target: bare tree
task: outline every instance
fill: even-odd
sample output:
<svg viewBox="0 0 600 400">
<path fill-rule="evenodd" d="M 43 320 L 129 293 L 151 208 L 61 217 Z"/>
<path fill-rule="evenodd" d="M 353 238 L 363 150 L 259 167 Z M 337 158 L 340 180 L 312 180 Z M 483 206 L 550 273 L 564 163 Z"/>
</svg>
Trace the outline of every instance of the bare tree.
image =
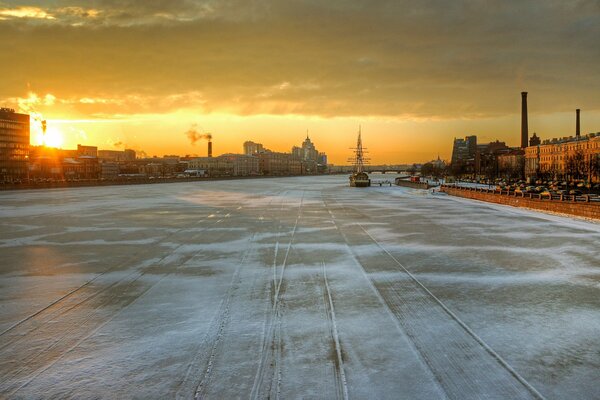
<svg viewBox="0 0 600 400">
<path fill-rule="evenodd" d="M 574 153 L 566 158 L 565 163 L 565 174 L 569 180 L 573 180 L 585 178 L 587 170 L 585 156 L 583 150 L 578 148 Z"/>
</svg>

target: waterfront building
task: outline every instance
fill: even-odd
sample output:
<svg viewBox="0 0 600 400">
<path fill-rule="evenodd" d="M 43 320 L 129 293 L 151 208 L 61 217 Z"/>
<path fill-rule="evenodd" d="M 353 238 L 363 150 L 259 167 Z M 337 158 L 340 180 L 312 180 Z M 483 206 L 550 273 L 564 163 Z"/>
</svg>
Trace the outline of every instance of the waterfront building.
<svg viewBox="0 0 600 400">
<path fill-rule="evenodd" d="M 284 175 L 288 175 L 291 173 L 290 168 L 290 161 L 294 159 L 298 160 L 289 153 L 277 152 L 268 151 L 270 152 L 266 152 L 258 154 L 260 172 L 264 175 L 274 175 L 279 176 Z"/>
<path fill-rule="evenodd" d="M 470 174 L 475 174 L 476 170 L 477 140 L 477 136 L 473 135 L 463 138 L 465 139 L 456 138 L 454 139 L 452 152 L 451 165 L 455 175 Z"/>
<path fill-rule="evenodd" d="M 252 141 L 245 141 L 243 145 L 244 155 L 251 156 L 267 151 L 267 149 L 265 149 L 261 143 L 256 143 Z"/>
<path fill-rule="evenodd" d="M 501 155 L 506 154 L 520 149 L 512 149 L 505 144 L 507 143 L 496 140 L 487 144 L 481 144 L 477 145 L 477 150 L 475 160 L 475 165 L 476 175 L 481 178 L 489 178 L 494 179 L 500 175 L 499 158 Z"/>
<path fill-rule="evenodd" d="M 97 157 L 83 155 L 75 158 L 70 157 L 66 157 L 62 159 L 61 163 L 64 179 L 69 180 L 95 180 L 99 179 L 101 170 Z"/>
<path fill-rule="evenodd" d="M 475 160 L 474 159 L 476 154 L 477 148 L 477 136 L 473 135 L 463 138 L 465 139 L 456 138 L 454 139 L 452 155 L 451 162 L 453 164 L 459 162 L 465 162 L 471 159 Z"/>
<path fill-rule="evenodd" d="M 117 179 L 119 174 L 119 164 L 116 162 L 105 161 L 100 164 L 100 175 L 101 179 Z"/>
<path fill-rule="evenodd" d="M 317 162 L 320 165 L 327 166 L 328 162 L 328 159 L 326 153 L 322 152 L 319 152 Z"/>
<path fill-rule="evenodd" d="M 13 109 L 5 108 L 0 108 L 0 182 L 11 182 L 28 180 L 28 159 L 30 136 L 30 119 L 29 115 L 16 113 Z"/>
<path fill-rule="evenodd" d="M 546 177 L 550 179 L 584 179 L 591 182 L 600 182 L 600 132 L 581 136 L 580 129 L 580 110 L 576 109 L 576 120 L 575 135 L 545 140 L 540 143 L 539 138 L 534 134 L 530 141 L 530 146 L 525 149 L 525 174 L 527 178 Z"/>
<path fill-rule="evenodd" d="M 524 159 L 525 150 L 519 148 L 517 149 L 512 149 L 497 155 L 496 164 L 497 162 L 497 172 L 496 177 L 500 177 L 508 179 L 518 179 L 523 177 L 525 157 Z"/>
<path fill-rule="evenodd" d="M 205 171 L 205 174 L 209 176 L 234 176 L 234 163 L 226 158 L 216 157 L 197 157 L 189 160 L 187 164 L 187 171 Z"/>
<path fill-rule="evenodd" d="M 60 180 L 64 179 L 62 161 L 64 157 L 64 151 L 59 149 L 42 146 L 31 146 L 29 153 L 29 179 L 34 181 L 43 180 Z"/>
<path fill-rule="evenodd" d="M 293 146 L 291 152 L 292 156 L 301 160 L 318 162 L 320 155 L 319 151 L 317 150 L 315 146 L 312 142 L 307 133 L 306 138 L 300 147 L 296 146 Z M 326 156 L 325 153 L 321 153 Z"/>
<path fill-rule="evenodd" d="M 139 166 L 139 172 L 145 176 L 151 178 L 156 178 L 160 177 L 165 176 L 164 165 L 162 162 L 148 162 Z"/>
<path fill-rule="evenodd" d="M 121 162 L 134 161 L 136 158 L 136 154 L 135 150 L 130 149 L 126 149 L 122 151 L 116 150 L 97 150 L 98 157 L 102 160 Z"/>
<path fill-rule="evenodd" d="M 86 146 L 78 144 L 77 147 L 77 156 L 99 157 L 98 156 L 98 150 L 97 146 Z"/>
<path fill-rule="evenodd" d="M 527 177 L 531 177 L 546 176 L 551 179 L 565 178 L 572 175 L 576 174 L 590 181 L 598 182 L 600 179 L 598 168 L 600 161 L 600 132 L 581 136 L 572 136 L 545 140 L 536 146 L 530 146 L 525 149 L 525 172 Z M 575 160 L 579 165 L 575 164 L 570 160 Z"/>
<path fill-rule="evenodd" d="M 259 160 L 256 155 L 236 154 L 229 153 L 218 156 L 217 158 L 233 164 L 233 176 L 251 176 L 259 174 Z"/>
</svg>

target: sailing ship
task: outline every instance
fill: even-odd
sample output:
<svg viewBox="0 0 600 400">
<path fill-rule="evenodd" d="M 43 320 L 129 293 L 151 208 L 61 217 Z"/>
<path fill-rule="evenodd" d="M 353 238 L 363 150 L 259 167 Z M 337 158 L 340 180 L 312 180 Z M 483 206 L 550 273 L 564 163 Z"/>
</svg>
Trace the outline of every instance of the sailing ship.
<svg viewBox="0 0 600 400">
<path fill-rule="evenodd" d="M 364 158 L 365 150 L 362 145 L 361 132 L 361 127 L 359 126 L 358 138 L 356 148 L 352 149 L 354 153 L 354 157 L 349 160 L 353 163 L 354 167 L 354 171 L 349 178 L 351 188 L 352 187 L 368 187 L 372 184 L 368 175 L 364 170 L 364 164 L 368 163 L 368 159 Z"/>
</svg>

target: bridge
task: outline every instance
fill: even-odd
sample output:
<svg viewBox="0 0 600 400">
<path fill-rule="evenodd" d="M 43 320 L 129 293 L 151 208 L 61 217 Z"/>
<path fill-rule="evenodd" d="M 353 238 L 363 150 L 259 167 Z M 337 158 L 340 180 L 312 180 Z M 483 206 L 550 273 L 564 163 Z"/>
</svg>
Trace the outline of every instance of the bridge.
<svg viewBox="0 0 600 400">
<path fill-rule="evenodd" d="M 365 165 L 364 168 L 365 172 L 370 173 L 384 173 L 382 174 L 390 173 L 403 174 L 408 175 L 410 174 L 406 171 L 411 167 L 407 165 Z"/>
</svg>

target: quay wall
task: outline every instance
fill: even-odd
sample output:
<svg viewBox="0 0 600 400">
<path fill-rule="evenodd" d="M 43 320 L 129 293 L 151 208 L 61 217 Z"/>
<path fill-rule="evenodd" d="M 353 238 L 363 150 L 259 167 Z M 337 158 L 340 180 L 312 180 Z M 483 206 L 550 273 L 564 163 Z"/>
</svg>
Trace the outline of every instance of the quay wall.
<svg viewBox="0 0 600 400">
<path fill-rule="evenodd" d="M 261 175 L 259 176 L 246 176 L 212 177 L 169 178 L 161 179 L 137 178 L 110 180 L 91 180 L 69 181 L 39 182 L 20 183 L 18 184 L 0 184 L 0 191 L 9 190 L 51 189 L 66 188 L 92 187 L 101 186 L 135 185 L 144 184 L 160 184 L 171 183 L 194 182 L 219 181 L 228 180 L 251 179 L 263 179 L 289 177 L 304 176 L 310 175 L 285 175 L 280 176 L 272 175 Z"/>
<path fill-rule="evenodd" d="M 431 186 L 426 182 L 412 182 L 408 180 L 399 179 L 395 179 L 395 184 L 398 186 L 407 187 L 417 189 L 423 189 L 428 190 Z"/>
<path fill-rule="evenodd" d="M 581 200 L 576 197 L 569 196 L 569 199 L 559 199 L 537 198 L 520 195 L 512 192 L 483 189 L 467 188 L 455 187 L 443 185 L 440 190 L 450 195 L 460 197 L 516 207 L 523 207 L 542 211 L 559 213 L 600 220 L 600 202 L 591 202 L 588 197 L 583 196 Z"/>
</svg>

